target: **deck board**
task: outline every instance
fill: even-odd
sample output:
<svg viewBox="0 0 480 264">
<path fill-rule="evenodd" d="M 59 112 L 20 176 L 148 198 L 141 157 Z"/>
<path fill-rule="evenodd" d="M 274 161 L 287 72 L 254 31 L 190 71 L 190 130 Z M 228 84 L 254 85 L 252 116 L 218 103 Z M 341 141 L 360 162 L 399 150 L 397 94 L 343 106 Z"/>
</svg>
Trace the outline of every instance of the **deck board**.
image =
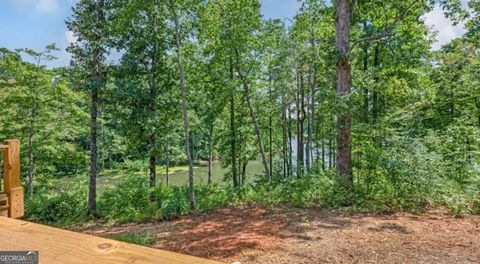
<svg viewBox="0 0 480 264">
<path fill-rule="evenodd" d="M 79 233 L 24 221 L 4 217 L 0 217 L 0 250 L 5 251 L 32 250 L 39 251 L 39 263 L 51 264 L 60 263 L 84 264 L 89 263 L 148 263 L 171 264 L 185 264 L 189 263 L 210 264 L 219 263 L 214 261 L 180 254 L 172 252 L 135 245 L 113 240 Z"/>
</svg>

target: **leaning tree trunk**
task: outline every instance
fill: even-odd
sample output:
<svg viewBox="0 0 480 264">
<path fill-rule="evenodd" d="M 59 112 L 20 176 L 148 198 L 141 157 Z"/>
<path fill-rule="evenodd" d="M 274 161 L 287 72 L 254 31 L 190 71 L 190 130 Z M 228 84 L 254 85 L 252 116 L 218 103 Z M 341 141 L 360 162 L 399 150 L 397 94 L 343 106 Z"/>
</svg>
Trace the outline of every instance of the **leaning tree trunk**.
<svg viewBox="0 0 480 264">
<path fill-rule="evenodd" d="M 261 134 L 260 128 L 255 115 L 253 108 L 251 104 L 250 99 L 248 84 L 244 81 L 244 88 L 245 96 L 247 104 L 252 121 L 254 124 L 255 129 L 259 146 L 259 150 L 261 155 L 266 175 L 270 175 L 270 170 L 268 165 L 267 162 L 265 153 L 264 148 L 263 140 Z"/>
<path fill-rule="evenodd" d="M 349 0 L 336 0 L 336 46 L 338 57 L 336 72 L 336 92 L 340 100 L 347 100 L 351 90 L 352 76 L 349 58 L 350 45 L 349 40 L 351 17 L 351 8 Z M 351 189 L 353 185 L 351 157 L 351 132 L 352 118 L 348 111 L 348 109 L 342 105 L 341 109 L 337 113 L 337 123 L 336 136 L 337 142 L 336 165 L 337 173 L 345 189 Z"/>
<path fill-rule="evenodd" d="M 270 171 L 265 153 L 262 135 L 261 134 L 260 127 L 257 120 L 255 113 L 251 104 L 249 86 L 247 80 L 247 76 L 243 75 L 238 64 L 239 64 L 239 55 L 237 50 L 235 49 L 236 56 L 237 62 L 236 69 L 237 67 L 237 72 L 240 77 L 244 91 L 244 95 L 247 105 L 252 122 L 254 125 L 258 143 L 259 151 L 261 155 L 262 161 L 264 167 L 265 173 L 266 176 L 270 175 Z"/>
<path fill-rule="evenodd" d="M 183 65 L 182 60 L 182 48 L 181 44 L 179 24 L 177 16 L 174 5 L 172 1 L 170 1 L 175 29 L 175 35 L 177 54 L 177 61 L 179 69 L 180 80 L 182 96 L 182 107 L 183 115 L 185 147 L 185 151 L 187 158 L 188 163 L 189 187 L 189 201 L 190 209 L 193 210 L 195 209 L 195 196 L 193 176 L 193 162 L 190 153 L 189 123 L 188 115 L 187 96 L 185 78 L 185 74 Z"/>
</svg>

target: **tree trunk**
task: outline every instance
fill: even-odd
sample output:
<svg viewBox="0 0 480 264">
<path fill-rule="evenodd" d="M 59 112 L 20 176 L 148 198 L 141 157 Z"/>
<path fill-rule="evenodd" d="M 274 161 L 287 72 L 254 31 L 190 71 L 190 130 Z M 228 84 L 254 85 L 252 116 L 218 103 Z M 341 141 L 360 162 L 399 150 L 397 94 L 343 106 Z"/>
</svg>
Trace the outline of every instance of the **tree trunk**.
<svg viewBox="0 0 480 264">
<path fill-rule="evenodd" d="M 288 175 L 291 176 L 292 176 L 293 172 L 293 155 L 292 138 L 292 134 L 291 115 L 291 109 L 289 105 L 288 107 L 288 113 L 287 122 L 288 130 L 287 128 L 288 146 Z"/>
<path fill-rule="evenodd" d="M 364 122 L 367 123 L 369 122 L 369 92 L 367 87 L 365 87 L 364 90 Z M 365 43 L 364 49 L 364 53 L 363 70 L 365 73 L 366 74 L 368 70 L 368 48 L 366 44 Z"/>
<path fill-rule="evenodd" d="M 272 110 L 270 110 L 269 113 L 269 166 L 270 170 L 268 175 L 268 179 L 270 183 L 272 182 L 273 164 L 273 142 L 272 144 L 273 138 L 272 118 Z M 272 88 L 272 77 L 270 76 L 269 94 L 270 106 L 272 106 L 274 102 L 273 103 Z"/>
<path fill-rule="evenodd" d="M 349 0 L 337 0 L 336 13 L 336 48 L 338 53 L 338 57 L 336 73 L 336 88 L 337 96 L 342 100 L 346 100 L 351 91 L 352 76 L 349 58 L 349 53 L 350 45 L 349 40 L 351 17 L 351 8 Z M 344 188 L 348 190 L 352 188 L 353 184 L 352 179 L 351 150 L 351 130 L 352 118 L 347 109 L 342 108 L 337 113 L 337 123 L 336 136 L 337 140 L 336 167 L 338 176 L 339 176 Z"/>
<path fill-rule="evenodd" d="M 38 83 L 38 76 L 40 68 L 41 61 L 41 57 L 37 57 L 35 72 L 36 74 L 32 86 L 34 95 L 32 96 L 31 115 L 31 119 L 29 123 L 28 136 L 28 162 L 29 166 L 28 171 L 28 183 L 29 193 L 31 197 L 33 194 L 33 183 L 35 176 L 35 165 L 34 158 L 33 141 L 33 137 L 35 133 L 35 127 L 37 112 L 37 100 L 38 94 L 36 90 Z"/>
<path fill-rule="evenodd" d="M 170 158 L 170 141 L 169 137 L 167 137 L 165 145 L 165 156 L 166 174 L 166 186 L 170 185 L 169 184 L 169 176 Z"/>
<path fill-rule="evenodd" d="M 248 84 L 244 82 L 243 86 L 248 109 L 253 123 L 255 128 L 258 143 L 263 165 L 264 165 L 265 173 L 266 175 L 270 175 L 270 171 L 269 167 L 267 163 L 266 157 L 263 145 L 263 140 L 261 134 L 260 128 L 255 115 L 253 108 L 251 104 L 250 99 Z"/>
<path fill-rule="evenodd" d="M 307 175 L 310 169 L 310 155 L 311 147 L 310 149 L 311 135 L 311 118 L 309 117 L 306 118 L 307 122 L 307 140 L 305 146 L 306 147 L 305 152 L 306 171 Z M 307 98 L 307 113 L 311 112 L 310 111 L 310 105 L 308 97 Z"/>
<path fill-rule="evenodd" d="M 151 133 L 149 140 L 149 146 L 150 150 L 149 157 L 149 172 L 150 180 L 149 184 L 151 188 L 156 186 L 156 137 L 155 133 Z M 154 196 L 151 196 L 152 202 L 153 200 Z"/>
<path fill-rule="evenodd" d="M 313 62 L 311 63 L 310 74 L 310 104 L 309 108 L 310 112 L 308 136 L 307 144 L 308 144 L 310 152 L 309 156 L 312 164 L 315 163 L 313 147 L 313 134 L 315 130 L 316 124 L 315 113 L 316 115 L 315 104 L 316 82 L 317 71 L 316 66 L 317 57 L 316 59 L 316 53 L 314 53 Z M 314 50 L 316 50 L 316 45 L 314 32 L 312 29 L 311 34 L 311 45 Z M 316 160 L 318 160 L 318 146 L 316 147 L 317 153 Z"/>
<path fill-rule="evenodd" d="M 212 181 L 212 161 L 213 157 L 212 157 L 213 139 L 213 124 L 211 124 L 209 129 L 208 144 L 208 184 L 210 185 Z"/>
<path fill-rule="evenodd" d="M 320 138 L 322 142 L 321 143 L 322 153 L 321 151 L 322 159 L 322 169 L 324 172 L 326 168 L 325 151 L 325 138 L 324 127 L 324 123 L 323 114 L 321 117 L 321 125 Z"/>
<path fill-rule="evenodd" d="M 310 116 L 310 120 L 308 135 L 308 141 L 310 152 L 311 163 L 313 164 L 317 159 L 318 161 L 318 145 L 316 149 L 317 154 L 315 160 L 313 153 L 314 153 L 313 134 L 316 129 L 315 114 L 316 116 L 315 101 L 315 96 L 316 76 L 316 69 L 314 65 L 313 81 L 312 79 L 311 90 Z"/>
<path fill-rule="evenodd" d="M 28 162 L 29 166 L 28 171 L 28 183 L 29 193 L 31 197 L 33 194 L 33 190 L 34 170 L 34 165 L 33 146 L 33 128 L 30 128 L 29 130 L 28 141 Z"/>
<path fill-rule="evenodd" d="M 328 166 L 330 170 L 333 166 L 333 142 L 332 137 L 330 134 L 328 137 L 329 142 L 328 140 L 328 149 L 329 147 L 328 155 L 329 163 L 328 161 L 329 166 Z"/>
<path fill-rule="evenodd" d="M 304 173 L 304 127 L 305 115 L 304 100 L 303 73 L 299 73 L 297 79 L 299 89 L 297 99 L 297 122 L 298 120 L 297 127 L 297 177 L 302 177 Z"/>
<path fill-rule="evenodd" d="M 240 62 L 239 54 L 237 49 L 235 48 L 236 66 L 237 72 L 241 80 L 244 91 L 244 95 L 247 105 L 252 122 L 254 125 L 258 143 L 259 151 L 260 152 L 265 172 L 265 175 L 268 179 L 268 175 L 270 175 L 270 171 L 266 157 L 265 153 L 263 140 L 260 129 L 255 113 L 251 104 L 250 97 L 249 84 L 248 86 L 247 76 L 244 76 L 239 66 Z"/>
<path fill-rule="evenodd" d="M 95 84 L 92 88 L 91 100 L 90 123 L 90 175 L 89 182 L 88 205 L 88 210 L 89 214 L 94 215 L 96 214 L 96 189 L 97 167 L 97 110 L 99 82 L 100 75 L 99 70 L 99 65 L 96 65 L 95 68 L 94 79 L 95 77 Z"/>
<path fill-rule="evenodd" d="M 187 98 L 187 93 L 186 88 L 184 67 L 182 61 L 182 49 L 180 36 L 180 32 L 178 20 L 175 8 L 173 1 L 170 1 L 175 29 L 175 35 L 177 54 L 177 61 L 179 69 L 181 89 L 182 95 L 182 109 L 183 115 L 184 131 L 185 151 L 188 163 L 189 187 L 189 204 L 191 210 L 195 210 L 195 196 L 193 176 L 193 163 L 192 158 L 190 154 L 190 148 L 189 125 L 188 113 Z"/>
<path fill-rule="evenodd" d="M 373 119 L 376 124 L 379 114 L 379 99 L 378 92 L 376 89 L 373 94 L 373 106 L 372 104 L 373 118 Z M 373 66 L 376 72 L 375 75 L 375 82 L 378 83 L 378 77 L 379 57 L 379 45 L 376 45 L 375 48 L 374 53 L 374 57 Z"/>
<path fill-rule="evenodd" d="M 235 119 L 235 93 L 233 89 L 232 92 L 230 100 L 230 128 L 231 136 L 230 140 L 231 146 L 231 157 L 232 175 L 233 187 L 236 188 L 239 186 L 238 182 L 237 165 L 236 140 Z M 233 64 L 230 60 L 230 77 L 233 82 Z"/>
<path fill-rule="evenodd" d="M 285 98 L 283 98 L 282 101 L 282 147 L 283 167 L 283 174 L 284 178 L 288 177 L 288 139 L 287 124 L 286 109 Z"/>
<path fill-rule="evenodd" d="M 150 113 L 152 120 L 156 120 L 157 110 L 157 87 L 156 72 L 158 64 L 157 57 L 157 41 L 153 41 L 153 50 L 151 54 L 152 66 L 151 65 L 149 76 L 150 74 L 149 93 L 150 99 L 149 107 Z M 156 186 L 157 176 L 156 175 L 157 149 L 156 128 L 152 126 L 150 133 L 148 141 L 149 155 L 149 185 L 152 189 Z M 157 23 L 157 18 L 158 17 L 154 16 L 152 21 L 154 30 L 156 33 Z M 155 201 L 155 197 L 153 191 L 150 195 L 150 201 L 153 202 Z M 157 122 L 153 122 L 154 124 Z"/>
<path fill-rule="evenodd" d="M 243 185 L 245 184 L 246 174 L 246 170 L 248 163 L 248 159 L 245 159 L 242 164 L 242 171 L 241 176 L 242 174 L 241 183 Z"/>
<path fill-rule="evenodd" d="M 101 67 L 102 51 L 100 47 L 96 46 L 94 50 L 93 84 L 92 87 L 91 98 L 90 121 L 90 168 L 89 189 L 87 206 L 89 215 L 96 215 L 96 190 L 97 168 L 97 131 L 98 127 L 97 122 L 98 106 L 99 92 L 103 84 L 101 76 Z M 98 3 L 98 22 L 103 23 L 105 19 L 103 11 L 104 9 L 104 0 L 100 0 Z M 97 34 L 97 39 L 99 40 L 103 37 Z"/>
</svg>

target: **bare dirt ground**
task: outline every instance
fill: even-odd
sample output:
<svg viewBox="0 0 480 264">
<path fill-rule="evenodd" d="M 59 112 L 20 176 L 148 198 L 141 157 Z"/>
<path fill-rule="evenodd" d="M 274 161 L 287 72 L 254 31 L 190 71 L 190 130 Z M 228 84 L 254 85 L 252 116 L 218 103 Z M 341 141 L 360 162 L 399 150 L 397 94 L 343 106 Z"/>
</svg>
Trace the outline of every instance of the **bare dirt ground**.
<svg viewBox="0 0 480 264">
<path fill-rule="evenodd" d="M 148 229 L 156 233 L 157 240 L 153 247 L 222 261 L 228 263 L 238 262 L 243 263 L 389 263 L 480 263 L 480 217 L 456 218 L 441 213 L 417 215 L 403 213 L 391 214 L 355 214 L 329 211 L 317 209 L 293 209 L 285 207 L 267 209 L 255 206 L 214 210 L 208 213 L 187 216 L 171 221 L 145 223 L 141 224 L 127 224 L 111 227 L 100 226 L 83 232 L 96 235 L 106 236 L 128 232 L 143 232 Z"/>
</svg>

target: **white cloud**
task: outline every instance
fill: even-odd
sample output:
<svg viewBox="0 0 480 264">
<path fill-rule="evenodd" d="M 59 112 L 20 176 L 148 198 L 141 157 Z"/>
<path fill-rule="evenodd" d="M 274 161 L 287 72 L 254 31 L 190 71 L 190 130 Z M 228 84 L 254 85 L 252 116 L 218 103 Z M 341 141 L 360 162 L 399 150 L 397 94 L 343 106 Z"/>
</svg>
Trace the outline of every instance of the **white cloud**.
<svg viewBox="0 0 480 264">
<path fill-rule="evenodd" d="M 66 40 L 68 45 L 72 43 L 73 43 L 77 42 L 77 38 L 73 33 L 72 31 L 66 31 L 64 34 Z"/>
<path fill-rule="evenodd" d="M 6 0 L 8 1 L 12 4 L 18 8 L 29 11 L 33 9 L 38 12 L 41 13 L 53 13 L 59 10 L 59 4 L 58 0 Z"/>
<path fill-rule="evenodd" d="M 57 11 L 59 7 L 57 0 L 36 0 L 35 9 L 41 12 L 47 13 L 51 13 Z"/>
<path fill-rule="evenodd" d="M 442 45 L 444 45 L 448 43 L 452 40 L 456 38 L 460 37 L 464 34 L 466 30 L 464 24 L 460 23 L 456 25 L 453 25 L 452 21 L 445 17 L 444 12 L 440 6 L 436 6 L 433 10 L 425 15 L 425 20 L 426 24 L 432 28 L 433 30 L 437 32 L 436 41 L 432 46 L 432 49 L 436 50 L 440 49 Z M 465 0 L 461 2 L 466 2 Z"/>
</svg>

